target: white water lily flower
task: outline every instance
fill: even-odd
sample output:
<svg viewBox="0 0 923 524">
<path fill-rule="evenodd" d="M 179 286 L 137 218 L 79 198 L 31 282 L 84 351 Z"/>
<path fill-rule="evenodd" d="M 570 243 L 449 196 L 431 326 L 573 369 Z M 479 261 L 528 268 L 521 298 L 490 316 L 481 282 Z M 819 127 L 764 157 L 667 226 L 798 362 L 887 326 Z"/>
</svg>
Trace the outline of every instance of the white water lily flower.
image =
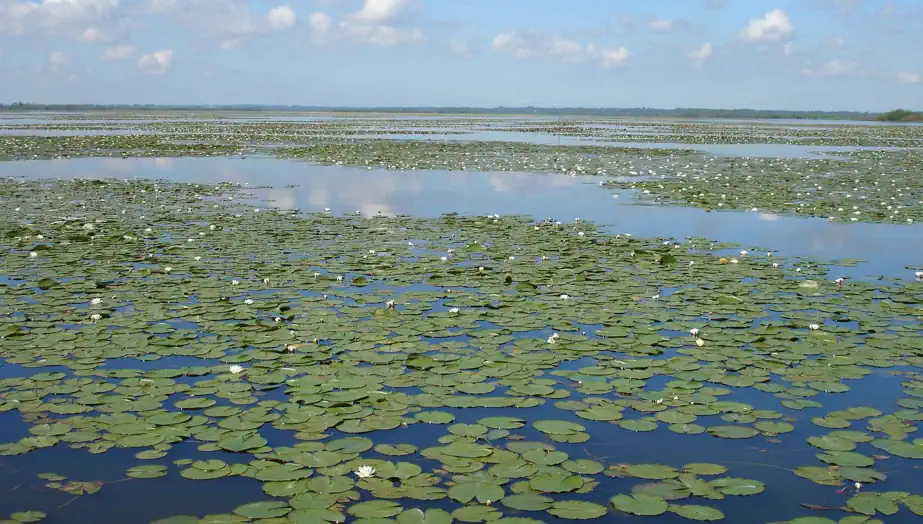
<svg viewBox="0 0 923 524">
<path fill-rule="evenodd" d="M 695 261 L 689 261 L 689 264 L 687 265 L 692 266 L 695 264 Z"/>
<path fill-rule="evenodd" d="M 855 482 L 854 486 L 856 490 L 857 491 L 858 491 L 862 488 L 862 484 L 859 482 Z"/>
<path fill-rule="evenodd" d="M 740 253 L 741 256 L 746 256 L 748 255 L 748 251 L 746 250 L 742 250 Z"/>
<path fill-rule="evenodd" d="M 35 258 L 38 257 L 38 253 L 33 251 L 29 253 L 29 257 L 31 258 Z"/>
<path fill-rule="evenodd" d="M 733 264 L 738 264 L 739 262 L 740 261 L 736 258 L 732 258 L 731 260 L 730 258 L 730 263 Z"/>
<path fill-rule="evenodd" d="M 102 315 L 97 313 L 90 316 L 90 319 L 94 321 L 97 321 L 102 319 Z"/>
<path fill-rule="evenodd" d="M 585 233 L 583 231 L 579 231 L 581 232 L 578 232 L 578 236 L 582 236 L 581 237 L 585 236 Z"/>
<path fill-rule="evenodd" d="M 834 282 L 838 285 L 842 285 L 845 281 L 846 280 L 842 277 L 840 277 L 834 280 Z"/>
<path fill-rule="evenodd" d="M 247 305 L 251 305 L 255 302 L 253 300 L 248 298 L 249 299 L 245 299 L 244 302 Z"/>
<path fill-rule="evenodd" d="M 342 282 L 344 280 L 343 276 L 337 276 L 336 279 L 338 282 Z"/>
<path fill-rule="evenodd" d="M 375 467 L 364 465 L 359 467 L 355 473 L 355 475 L 361 479 L 370 478 L 374 476 L 376 472 Z"/>
<path fill-rule="evenodd" d="M 701 331 L 697 328 L 693 328 L 688 332 L 693 336 L 697 336 L 699 333 Z"/>
<path fill-rule="evenodd" d="M 815 323 L 813 323 L 808 326 L 810 330 L 818 330 L 820 329 L 820 325 Z"/>
<path fill-rule="evenodd" d="M 454 314 L 459 313 L 459 308 L 455 307 L 448 309 L 448 311 L 449 313 Z"/>
<path fill-rule="evenodd" d="M 100 298 L 94 298 L 90 301 L 91 305 L 99 305 L 102 301 L 102 299 Z"/>
<path fill-rule="evenodd" d="M 216 225 L 212 224 L 209 227 L 210 230 L 214 230 L 218 227 Z"/>
<path fill-rule="evenodd" d="M 923 280 L 923 271 L 916 271 L 915 274 L 916 279 L 919 280 Z"/>
<path fill-rule="evenodd" d="M 705 345 L 705 341 L 703 339 L 699 338 L 697 338 L 695 342 L 698 347 L 701 347 Z"/>
<path fill-rule="evenodd" d="M 566 294 L 561 294 L 559 298 L 562 300 L 568 300 L 571 298 L 570 296 Z"/>
<path fill-rule="evenodd" d="M 774 268 L 778 268 L 779 266 L 779 264 L 777 263 L 773 263 L 772 266 Z"/>
<path fill-rule="evenodd" d="M 174 269 L 170 266 L 168 266 L 164 268 L 164 272 L 168 273 Z"/>
<path fill-rule="evenodd" d="M 143 231 L 146 233 L 152 233 L 152 228 L 147 228 Z"/>
<path fill-rule="evenodd" d="M 236 364 L 229 366 L 229 372 L 236 375 L 242 373 L 244 369 L 243 366 Z"/>
<path fill-rule="evenodd" d="M 262 284 L 269 284 L 270 280 L 269 278 L 263 278 L 262 282 L 264 283 Z"/>
<path fill-rule="evenodd" d="M 233 279 L 232 278 L 231 285 L 235 286 L 240 284 L 239 280 Z"/>
<path fill-rule="evenodd" d="M 202 257 L 200 256 L 195 256 L 194 259 L 196 261 L 200 261 Z"/>
<path fill-rule="evenodd" d="M 37 234 L 35 238 L 39 240 L 43 240 L 44 238 L 45 237 L 41 234 Z"/>
</svg>

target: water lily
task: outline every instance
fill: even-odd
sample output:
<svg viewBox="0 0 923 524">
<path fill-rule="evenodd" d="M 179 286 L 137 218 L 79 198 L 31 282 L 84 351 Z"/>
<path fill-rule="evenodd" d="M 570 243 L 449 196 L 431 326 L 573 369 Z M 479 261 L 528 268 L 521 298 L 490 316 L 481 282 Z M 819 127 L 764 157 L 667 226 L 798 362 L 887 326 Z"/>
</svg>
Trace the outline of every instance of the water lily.
<svg viewBox="0 0 923 524">
<path fill-rule="evenodd" d="M 738 264 L 739 262 L 740 261 L 736 258 L 732 258 L 731 260 L 730 258 L 730 263 L 733 264 Z"/>
<path fill-rule="evenodd" d="M 245 299 L 244 302 L 247 305 L 251 305 L 255 302 L 253 300 L 248 298 L 249 299 Z"/>
<path fill-rule="evenodd" d="M 100 298 L 94 298 L 90 301 L 91 305 L 99 305 L 102 301 L 102 299 Z"/>
<path fill-rule="evenodd" d="M 167 266 L 163 269 L 165 273 L 167 273 L 171 272 L 173 268 L 171 266 Z"/>
<path fill-rule="evenodd" d="M 263 278 L 262 282 L 264 283 L 262 284 L 269 284 L 270 280 L 269 278 Z"/>
<path fill-rule="evenodd" d="M 29 257 L 31 258 L 35 258 L 38 257 L 38 253 L 33 251 L 29 253 Z"/>
<path fill-rule="evenodd" d="M 355 475 L 361 479 L 370 478 L 374 476 L 376 472 L 375 467 L 364 465 L 359 467 L 355 473 Z"/>
<path fill-rule="evenodd" d="M 337 276 L 336 279 L 337 282 L 342 282 L 344 280 L 343 276 Z"/>
<path fill-rule="evenodd" d="M 818 330 L 820 329 L 820 325 L 816 323 L 813 323 L 808 326 L 810 330 Z"/>
<path fill-rule="evenodd" d="M 916 271 L 915 274 L 916 279 L 919 280 L 923 280 L 923 271 Z"/>
<path fill-rule="evenodd" d="M 846 280 L 842 277 L 840 277 L 834 280 L 837 286 L 842 286 L 845 281 Z"/>
<path fill-rule="evenodd" d="M 565 294 L 561 294 L 559 298 L 562 300 L 569 300 L 571 297 L 569 295 Z"/>
<path fill-rule="evenodd" d="M 243 366 L 236 364 L 229 366 L 229 372 L 236 375 L 242 373 L 244 370 Z"/>
<path fill-rule="evenodd" d="M 232 278 L 231 285 L 235 286 L 240 284 L 239 280 L 233 279 Z"/>
<path fill-rule="evenodd" d="M 91 314 L 90 319 L 93 321 L 98 321 L 102 319 L 102 315 L 97 313 L 92 315 Z"/>
<path fill-rule="evenodd" d="M 394 310 L 395 308 L 395 302 L 394 300 L 390 300 L 386 302 L 386 306 L 388 310 Z"/>
<path fill-rule="evenodd" d="M 693 328 L 688 332 L 693 336 L 697 336 L 699 333 L 701 331 L 697 328 Z"/>
<path fill-rule="evenodd" d="M 455 307 L 448 309 L 448 311 L 449 313 L 454 314 L 459 313 L 459 308 Z"/>
<path fill-rule="evenodd" d="M 705 341 L 703 339 L 699 338 L 697 338 L 695 342 L 698 347 L 701 347 L 705 345 Z"/>
<path fill-rule="evenodd" d="M 741 256 L 746 256 L 748 255 L 748 251 L 746 250 L 741 250 L 740 253 Z"/>
<path fill-rule="evenodd" d="M 213 224 L 209 226 L 210 231 L 211 230 L 215 230 L 216 229 L 216 225 Z"/>
<path fill-rule="evenodd" d="M 298 346 L 294 344 L 290 344 L 285 347 L 287 352 L 291 353 L 295 352 Z"/>
</svg>

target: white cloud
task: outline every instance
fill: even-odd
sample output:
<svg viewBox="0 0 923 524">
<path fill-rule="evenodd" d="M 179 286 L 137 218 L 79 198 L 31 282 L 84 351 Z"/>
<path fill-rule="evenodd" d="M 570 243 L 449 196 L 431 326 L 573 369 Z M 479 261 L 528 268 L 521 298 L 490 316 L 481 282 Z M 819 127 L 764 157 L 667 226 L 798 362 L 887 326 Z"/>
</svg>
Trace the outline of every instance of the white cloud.
<svg viewBox="0 0 923 524">
<path fill-rule="evenodd" d="M 60 70 L 66 64 L 68 60 L 66 55 L 61 51 L 55 51 L 50 54 L 48 59 L 49 67 L 51 71 L 56 72 Z"/>
<path fill-rule="evenodd" d="M 351 18 L 358 22 L 365 24 L 382 24 L 391 20 L 411 3 L 409 0 L 365 0 L 362 8 L 357 12 L 352 14 Z"/>
<path fill-rule="evenodd" d="M 86 31 L 90 31 L 88 36 L 93 37 L 98 28 L 94 28 L 92 24 L 112 18 L 119 5 L 119 0 L 52 0 L 34 1 L 0 0 L 0 33 L 25 34 L 34 32 L 63 35 L 83 40 Z"/>
<path fill-rule="evenodd" d="M 293 9 L 287 5 L 283 5 L 270 9 L 266 16 L 267 23 L 272 30 L 284 30 L 293 27 L 296 21 L 296 15 Z"/>
<path fill-rule="evenodd" d="M 624 66 L 631 54 L 627 48 L 623 47 L 619 47 L 617 48 L 600 49 L 599 52 L 602 59 L 600 66 L 604 68 L 614 68 Z"/>
<path fill-rule="evenodd" d="M 697 68 L 702 66 L 712 56 L 714 51 L 712 43 L 705 43 L 700 47 L 690 52 L 689 57 L 693 60 L 694 64 Z"/>
<path fill-rule="evenodd" d="M 766 43 L 775 42 L 786 39 L 793 35 L 795 28 L 785 11 L 781 9 L 773 9 L 760 18 L 755 18 L 751 19 L 749 25 L 738 34 L 738 38 L 742 41 L 749 43 Z"/>
<path fill-rule="evenodd" d="M 516 59 L 528 59 L 542 57 L 547 57 L 569 62 L 577 62 L 596 61 L 602 67 L 609 68 L 623 65 L 630 56 L 630 52 L 624 47 L 616 47 L 600 49 L 593 44 L 582 44 L 577 41 L 545 33 L 534 29 L 522 31 L 513 31 L 498 34 L 491 43 L 491 48 L 496 52 L 508 55 Z"/>
<path fill-rule="evenodd" d="M 897 80 L 901 83 L 910 84 L 914 84 L 921 83 L 923 79 L 920 74 L 908 71 L 901 71 L 896 74 Z"/>
<path fill-rule="evenodd" d="M 449 50 L 454 54 L 458 56 L 464 57 L 468 57 L 472 56 L 472 52 L 470 44 L 466 41 L 457 39 L 454 39 L 449 42 Z"/>
<path fill-rule="evenodd" d="M 142 55 L 137 61 L 137 65 L 139 69 L 148 74 L 164 74 L 169 70 L 172 64 L 173 54 L 173 50 L 159 50 L 152 53 Z"/>
<path fill-rule="evenodd" d="M 102 60 L 113 61 L 123 60 L 132 57 L 136 51 L 134 47 L 130 45 L 126 45 L 117 45 L 106 48 L 101 57 Z"/>
<path fill-rule="evenodd" d="M 146 0 L 143 11 L 149 15 L 167 16 L 181 26 L 191 30 L 196 34 L 217 42 L 221 48 L 227 50 L 246 43 L 255 38 L 266 35 L 274 31 L 289 29 L 297 23 L 297 17 L 293 8 L 287 4 L 274 7 L 263 13 L 254 10 L 254 3 L 248 0 Z"/>
<path fill-rule="evenodd" d="M 367 0 L 361 10 L 348 15 L 336 23 L 324 12 L 313 12 L 309 17 L 309 25 L 316 41 L 332 39 L 381 47 L 389 47 L 405 44 L 426 41 L 426 36 L 422 29 L 415 27 L 407 27 L 383 23 L 390 21 L 397 12 L 405 8 L 409 3 L 405 0 Z"/>
<path fill-rule="evenodd" d="M 672 30 L 675 26 L 675 22 L 671 20 L 656 20 L 649 23 L 648 27 L 651 31 L 658 32 L 667 32 Z"/>
<path fill-rule="evenodd" d="M 330 30 L 332 25 L 332 21 L 331 17 L 321 12 L 316 12 L 309 15 L 308 19 L 309 25 L 312 31 L 321 36 L 326 35 Z"/>
<path fill-rule="evenodd" d="M 80 39 L 87 42 L 104 43 L 110 41 L 109 37 L 96 27 L 87 27 L 83 32 Z"/>
<path fill-rule="evenodd" d="M 841 36 L 834 36 L 836 37 L 829 38 L 826 42 L 827 47 L 834 49 L 842 49 L 845 45 L 845 38 Z"/>
<path fill-rule="evenodd" d="M 376 25 L 356 24 L 345 21 L 340 23 L 339 30 L 342 37 L 355 42 L 364 43 L 375 46 L 390 47 L 405 43 L 420 42 L 425 40 L 425 34 L 419 28 L 405 29 L 387 25 Z"/>
<path fill-rule="evenodd" d="M 805 76 L 814 77 L 860 76 L 865 73 L 859 67 L 857 62 L 850 60 L 833 59 L 816 68 L 807 68 L 802 69 L 801 74 Z"/>
</svg>

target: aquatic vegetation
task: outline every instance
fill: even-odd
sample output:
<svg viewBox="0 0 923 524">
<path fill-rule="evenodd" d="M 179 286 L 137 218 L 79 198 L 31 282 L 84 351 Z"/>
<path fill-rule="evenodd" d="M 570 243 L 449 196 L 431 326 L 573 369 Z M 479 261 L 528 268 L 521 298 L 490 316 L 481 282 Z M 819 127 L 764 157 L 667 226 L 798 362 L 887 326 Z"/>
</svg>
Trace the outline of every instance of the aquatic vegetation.
<svg viewBox="0 0 923 524">
<path fill-rule="evenodd" d="M 759 213 L 819 217 L 843 223 L 870 222 L 913 224 L 923 220 L 923 188 L 920 173 L 923 126 L 785 124 L 685 121 L 551 120 L 544 118 L 393 119 L 382 116 L 320 120 L 314 115 L 300 121 L 237 119 L 217 115 L 159 121 L 138 121 L 125 113 L 121 120 L 3 125 L 4 130 L 23 134 L 5 134 L 0 146 L 0 160 L 31 160 L 84 157 L 261 156 L 302 160 L 324 165 L 344 165 L 395 170 L 455 170 L 537 172 L 606 177 L 601 187 L 634 191 L 632 202 L 695 206 L 709 211 L 744 210 Z M 770 158 L 713 156 L 705 145 L 778 144 L 783 155 L 787 146 L 834 148 L 808 158 Z M 885 150 L 858 150 L 854 147 L 892 148 Z M 791 153 L 796 157 L 812 152 L 808 150 Z"/>
<path fill-rule="evenodd" d="M 920 513 L 922 496 L 893 489 L 892 470 L 878 463 L 923 460 L 923 440 L 914 437 L 923 404 L 922 284 L 913 280 L 830 280 L 831 262 L 771 257 L 754 250 L 721 264 L 742 247 L 701 238 L 675 239 L 603 234 L 591 221 L 562 222 L 515 216 L 421 218 L 295 213 L 253 208 L 224 198 L 238 187 L 140 181 L 2 181 L 0 214 L 4 275 L 0 288 L 1 414 L 25 423 L 22 436 L 0 444 L 0 456 L 13 458 L 63 447 L 91 455 L 130 449 L 138 460 L 124 469 L 133 483 L 168 476 L 190 482 L 219 482 L 231 476 L 261 486 L 265 499 L 241 504 L 229 500 L 225 515 L 173 517 L 162 522 L 234 522 L 243 518 L 280 522 L 538 522 L 559 519 L 600 519 L 611 513 L 658 515 L 669 513 L 693 520 L 721 520 L 724 497 L 765 497 L 776 483 L 730 458 L 724 463 L 632 461 L 618 441 L 639 433 L 662 434 L 677 448 L 719 438 L 734 453 L 746 453 L 738 440 L 769 448 L 786 436 L 816 450 L 784 477 L 786 484 L 851 489 L 842 507 L 863 515 Z M 887 369 L 902 383 L 896 405 L 872 407 L 849 393 Z"/>
</svg>

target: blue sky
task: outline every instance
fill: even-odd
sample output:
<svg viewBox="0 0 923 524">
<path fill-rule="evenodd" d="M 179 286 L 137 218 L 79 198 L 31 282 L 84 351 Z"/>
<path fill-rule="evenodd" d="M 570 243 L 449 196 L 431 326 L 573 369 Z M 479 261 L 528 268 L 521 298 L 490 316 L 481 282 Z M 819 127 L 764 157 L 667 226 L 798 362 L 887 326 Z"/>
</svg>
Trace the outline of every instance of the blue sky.
<svg viewBox="0 0 923 524">
<path fill-rule="evenodd" d="M 45 102 L 218 104 L 239 103 L 358 106 L 490 106 L 695 107 L 851 110 L 888 110 L 897 107 L 923 108 L 923 0 L 300 0 L 0 0 L 0 102 L 24 101 Z"/>
</svg>

